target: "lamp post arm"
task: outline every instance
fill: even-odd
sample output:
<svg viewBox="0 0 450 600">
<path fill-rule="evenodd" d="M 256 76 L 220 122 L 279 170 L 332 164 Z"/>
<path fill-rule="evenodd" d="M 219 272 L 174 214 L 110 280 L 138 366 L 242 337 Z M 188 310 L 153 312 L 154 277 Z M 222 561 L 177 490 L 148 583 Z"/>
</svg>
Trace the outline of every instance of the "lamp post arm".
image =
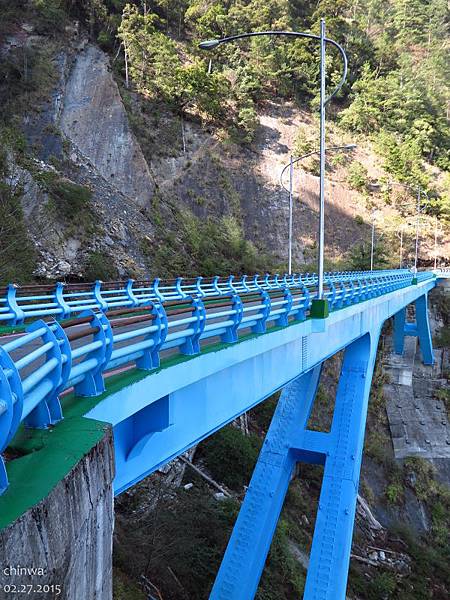
<svg viewBox="0 0 450 600">
<path fill-rule="evenodd" d="M 355 145 L 344 145 L 340 146 L 336 146 L 328 147 L 326 149 L 327 152 L 332 152 L 340 150 L 350 150 L 354 149 Z M 319 154 L 319 150 L 313 150 L 299 157 L 293 159 L 291 164 L 296 164 L 296 163 L 305 159 L 315 154 Z M 285 188 L 283 181 L 284 174 L 289 168 L 291 163 L 289 161 L 283 168 L 280 174 L 279 181 L 281 187 L 287 192 L 290 191 Z"/>
<path fill-rule="evenodd" d="M 208 50 L 212 49 L 223 43 L 227 43 L 247 38 L 265 36 L 275 36 L 296 37 L 300 37 L 308 39 L 312 39 L 320 42 L 321 36 L 305 32 L 281 31 L 262 31 L 260 32 L 249 32 L 226 37 L 215 40 L 208 40 L 200 43 L 199 48 Z M 343 72 L 340 80 L 331 94 L 325 98 L 324 104 L 327 104 L 338 92 L 342 87 L 346 79 L 348 68 L 348 62 L 346 54 L 342 46 L 334 40 L 325 37 L 323 41 L 335 47 L 339 52 L 343 62 Z"/>
<path fill-rule="evenodd" d="M 285 187 L 283 183 L 283 177 L 286 170 L 290 168 L 291 164 L 291 162 L 288 162 L 283 168 L 280 174 L 279 182 L 282 188 L 286 191 L 288 191 Z M 292 160 L 292 165 L 315 154 L 318 154 L 318 150 L 314 150 L 314 151 L 309 152 L 306 154 L 296 158 Z"/>
</svg>

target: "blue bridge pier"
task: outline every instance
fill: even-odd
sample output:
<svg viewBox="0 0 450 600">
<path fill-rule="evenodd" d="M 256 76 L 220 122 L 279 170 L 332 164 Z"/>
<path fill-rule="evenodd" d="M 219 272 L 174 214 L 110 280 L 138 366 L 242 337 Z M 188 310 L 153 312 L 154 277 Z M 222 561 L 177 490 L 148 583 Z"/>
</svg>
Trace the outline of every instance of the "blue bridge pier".
<svg viewBox="0 0 450 600">
<path fill-rule="evenodd" d="M 34 478 L 44 483 L 52 436 L 65 430 L 64 448 L 77 447 L 72 428 L 112 427 L 114 444 L 114 492 L 116 496 L 276 392 L 283 390 L 210 597 L 214 599 L 253 599 L 296 463 L 317 463 L 325 467 L 304 595 L 304 599 L 345 600 L 345 595 L 370 387 L 380 333 L 385 320 L 394 317 L 395 349 L 401 353 L 404 335 L 417 335 L 424 363 L 434 362 L 427 311 L 427 296 L 440 277 L 428 271 L 413 275 L 406 270 L 358 274 L 347 273 L 329 274 L 325 292 L 330 311 L 326 318 L 314 318 L 311 308 L 317 289 L 317 278 L 242 279 L 231 287 L 215 283 L 203 289 L 197 282 L 158 284 L 169 298 L 148 297 L 138 306 L 88 308 L 73 320 L 35 321 L 24 334 L 7 341 L 0 349 L 3 411 L 0 422 L 5 451 L 33 449 Z M 344 353 L 330 432 L 326 433 L 307 429 L 324 361 L 343 349 Z M 17 467 L 28 455 L 6 461 L 0 510 L 9 515 L 10 525 L 21 516 L 10 509 L 22 481 Z M 41 485 L 25 511 L 51 495 L 55 482 Z M 415 323 L 407 322 L 406 306 L 415 304 Z"/>
</svg>

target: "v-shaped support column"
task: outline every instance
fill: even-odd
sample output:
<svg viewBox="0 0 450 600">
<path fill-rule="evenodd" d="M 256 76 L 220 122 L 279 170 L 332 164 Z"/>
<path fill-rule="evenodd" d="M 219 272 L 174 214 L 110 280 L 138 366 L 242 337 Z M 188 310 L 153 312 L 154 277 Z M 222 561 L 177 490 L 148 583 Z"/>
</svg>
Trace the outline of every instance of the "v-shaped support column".
<svg viewBox="0 0 450 600">
<path fill-rule="evenodd" d="M 357 340 L 346 348 L 338 386 L 331 432 L 327 434 L 317 434 L 326 437 L 326 444 L 319 438 L 315 444 L 326 451 L 325 466 L 304 594 L 304 600 L 344 600 L 347 582 L 351 546 L 362 457 L 368 402 L 379 336 L 379 330 Z M 300 435 L 299 451 L 303 449 L 305 444 Z"/>
<path fill-rule="evenodd" d="M 254 597 L 269 549 L 296 461 L 295 457 L 291 450 L 291 442 L 299 428 L 305 429 L 314 400 L 320 375 L 320 365 L 287 385 L 282 392 L 248 489 L 210 596 L 213 600 L 247 600 Z"/>
<path fill-rule="evenodd" d="M 404 348 L 404 335 L 418 336 L 423 363 L 431 365 L 434 363 L 434 358 L 432 344 L 432 340 L 429 322 L 427 306 L 427 294 L 425 293 L 414 301 L 415 306 L 416 318 L 415 324 L 406 322 L 406 306 L 394 315 L 394 349 L 397 354 L 403 354 Z"/>
<path fill-rule="evenodd" d="M 419 339 L 419 344 L 423 363 L 427 365 L 432 365 L 434 362 L 434 357 L 432 345 L 432 338 L 430 329 L 427 305 L 427 294 L 425 294 L 416 299 L 415 303 L 416 315 L 416 325 L 417 335 Z"/>
<path fill-rule="evenodd" d="M 324 433 L 306 430 L 306 426 L 312 408 L 320 374 L 320 365 L 294 381 L 283 390 L 216 580 L 210 598 L 216 600 L 249 600 L 254 597 L 295 464 L 300 461 L 321 464 L 325 467 L 304 598 L 308 600 L 344 600 L 363 446 L 368 399 L 379 334 L 378 330 L 373 335 L 367 334 L 346 348 L 337 393 L 331 433 Z"/>
</svg>

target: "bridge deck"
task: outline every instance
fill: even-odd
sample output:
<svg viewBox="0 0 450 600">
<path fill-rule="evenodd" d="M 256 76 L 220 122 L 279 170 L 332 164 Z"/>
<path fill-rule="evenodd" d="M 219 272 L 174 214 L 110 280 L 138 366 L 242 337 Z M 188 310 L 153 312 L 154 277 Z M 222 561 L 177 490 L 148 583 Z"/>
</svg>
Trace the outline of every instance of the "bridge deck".
<svg viewBox="0 0 450 600">
<path fill-rule="evenodd" d="M 163 309 L 155 305 L 147 315 L 125 316 L 126 328 L 113 336 L 111 322 L 103 315 L 86 315 L 67 336 L 60 325 L 33 324 L 28 335 L 34 345 L 14 363 L 0 347 L 0 384 L 6 389 L 7 379 L 14 384 L 15 364 L 24 368 L 22 387 L 16 387 L 26 395 L 40 380 L 45 389 L 62 391 L 61 377 L 76 388 L 61 398 L 61 404 L 50 406 L 51 410 L 61 409 L 65 419 L 53 429 L 26 430 L 21 426 L 8 449 L 25 455 L 6 462 L 11 485 L 0 498 L 1 525 L 19 516 L 20 512 L 36 503 L 72 468 L 74 460 L 96 443 L 107 423 L 113 427 L 116 465 L 115 494 L 120 493 L 187 449 L 279 390 L 309 373 L 338 351 L 345 349 L 351 359 L 340 390 L 340 404 L 343 409 L 337 417 L 333 449 L 321 434 L 305 431 L 293 436 L 290 444 L 300 457 L 332 454 L 333 460 L 327 462 L 327 478 L 322 492 L 324 511 L 313 548 L 322 548 L 319 540 L 328 535 L 329 521 L 343 507 L 334 504 L 337 489 L 345 483 L 345 524 L 342 520 L 336 539 L 342 539 L 342 552 L 349 556 L 360 463 L 364 434 L 365 414 L 373 362 L 380 331 L 385 320 L 395 315 L 396 351 L 402 351 L 403 335 L 418 335 L 425 362 L 433 362 L 430 333 L 426 316 L 426 295 L 436 284 L 436 278 L 424 276 L 412 282 L 403 275 L 384 289 L 379 280 L 360 288 L 356 297 L 354 288 L 344 286 L 340 297 L 331 289 L 335 309 L 325 318 L 313 318 L 300 312 L 302 319 L 287 320 L 294 305 L 292 293 L 284 289 L 274 295 L 262 292 L 244 302 L 234 296 L 230 300 L 234 309 L 223 311 L 222 301 L 210 309 L 197 299 L 186 300 L 181 308 L 178 301 L 176 309 L 181 316 L 167 337 L 153 339 L 159 353 L 143 358 L 136 345 L 128 347 L 122 343 L 134 334 L 131 326 L 136 322 L 157 323 L 145 326 L 157 336 L 167 327 L 170 304 Z M 346 583 L 340 581 L 338 596 L 329 595 L 334 588 L 331 579 L 322 572 L 323 561 L 315 550 L 307 586 L 319 589 L 314 582 L 319 577 L 324 599 L 341 597 Z M 67 354 L 50 354 L 36 371 L 29 371 L 29 356 L 41 356 L 46 348 L 55 353 L 54 337 Z M 349 389 L 353 389 L 354 372 L 358 372 L 366 383 L 352 392 L 354 410 L 347 416 Z M 49 369 L 49 364 L 58 365 L 60 374 L 53 384 L 38 378 Z M 347 486 L 347 470 L 341 457 L 348 454 L 351 433 L 352 454 L 351 485 Z M 415 302 L 417 324 L 405 324 L 405 307 Z M 364 348 L 369 339 L 370 356 L 360 356 L 366 366 L 359 368 L 359 348 Z M 87 346 L 90 352 L 83 361 L 72 363 L 66 358 L 81 356 Z M 114 369 L 130 363 L 141 367 L 114 374 Z M 297 312 L 308 304 L 308 296 L 297 296 Z M 79 375 L 93 370 L 87 387 Z M 205 329 L 207 310 L 215 325 Z M 206 346 L 200 347 L 201 334 L 208 331 Z M 6 348 L 20 348 L 22 342 L 12 340 Z M 91 339 L 86 346 L 77 342 L 87 334 Z M 333 559 L 330 574 L 342 563 Z M 241 320 L 245 324 L 237 336 L 237 328 Z M 43 339 L 38 345 L 33 343 L 40 335 Z M 263 551 L 257 562 L 263 566 Z M 103 379 L 109 370 L 105 390 Z M 171 354 L 176 347 L 182 354 Z"/>
</svg>

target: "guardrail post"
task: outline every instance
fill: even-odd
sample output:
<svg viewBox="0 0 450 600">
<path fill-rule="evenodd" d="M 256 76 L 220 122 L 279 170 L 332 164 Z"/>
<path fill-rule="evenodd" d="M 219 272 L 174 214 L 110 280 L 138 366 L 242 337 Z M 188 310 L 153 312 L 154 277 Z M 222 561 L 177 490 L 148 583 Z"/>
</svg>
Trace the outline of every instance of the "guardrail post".
<svg viewBox="0 0 450 600">
<path fill-rule="evenodd" d="M 9 403 L 6 395 L 7 405 L 7 414 L 5 420 L 9 427 L 9 433 L 4 421 L 2 427 L 2 436 L 7 435 L 0 439 L 2 449 L 6 448 L 9 443 L 14 436 L 20 424 L 22 416 L 24 395 L 20 375 L 13 360 L 9 354 L 4 348 L 0 346 L 0 368 L 6 376 L 11 391 L 12 403 Z"/>
<path fill-rule="evenodd" d="M 182 284 L 183 278 L 181 277 L 177 277 L 175 281 L 175 288 L 180 298 L 184 298 L 188 297 L 189 294 L 186 294 L 182 289 Z"/>
<path fill-rule="evenodd" d="M 62 320 L 67 318 L 71 315 L 72 310 L 69 304 L 65 301 L 64 296 L 64 282 L 57 282 L 55 287 L 55 291 L 54 295 L 55 301 L 58 305 L 58 306 L 62 311 L 58 317 L 58 319 Z"/>
<path fill-rule="evenodd" d="M 238 328 L 243 316 L 243 305 L 240 296 L 234 293 L 231 297 L 231 307 L 235 314 L 230 315 L 230 319 L 234 323 L 227 327 L 225 332 L 221 336 L 221 341 L 225 343 L 233 343 L 238 341 Z"/>
<path fill-rule="evenodd" d="M 253 284 L 256 289 L 261 289 L 261 285 L 258 280 L 259 279 L 259 275 L 257 274 L 255 274 L 253 278 Z"/>
<path fill-rule="evenodd" d="M 356 290 L 354 282 L 351 278 L 349 281 L 350 287 L 347 291 L 346 295 L 345 304 L 347 305 L 351 305 L 356 294 Z"/>
<path fill-rule="evenodd" d="M 7 378 L 2 368 L 0 368 L 0 453 L 5 449 L 10 438 L 11 427 L 13 418 L 13 410 L 14 398 Z M 4 459 L 0 454 L 0 495 L 4 493 L 8 486 L 8 479 Z"/>
<path fill-rule="evenodd" d="M 180 347 L 180 352 L 187 355 L 192 355 L 200 353 L 200 337 L 204 329 L 206 320 L 206 312 L 204 304 L 200 298 L 192 298 L 192 304 L 193 308 L 192 315 L 197 320 L 188 326 L 194 330 L 194 331 Z"/>
<path fill-rule="evenodd" d="M 358 285 L 358 289 L 356 290 L 357 302 L 364 300 L 364 292 L 362 279 L 359 277 L 357 280 Z"/>
<path fill-rule="evenodd" d="M 153 291 L 155 295 L 160 301 L 160 302 L 164 302 L 165 299 L 163 295 L 159 290 L 160 278 L 155 278 L 152 285 L 153 285 Z"/>
<path fill-rule="evenodd" d="M 246 281 L 247 279 L 247 275 L 243 275 L 241 281 L 243 287 L 246 292 L 249 292 L 250 290 Z"/>
<path fill-rule="evenodd" d="M 58 366 L 49 373 L 46 377 L 52 382 L 52 388 L 48 395 L 32 410 L 24 420 L 26 428 L 31 428 L 44 429 L 51 425 L 56 423 L 63 418 L 62 411 L 57 392 L 66 381 L 63 381 L 62 358 L 62 352 L 58 339 L 48 324 L 41 320 L 37 320 L 27 328 L 27 334 L 45 327 L 46 332 L 41 337 L 43 344 L 52 343 L 52 348 L 48 350 L 45 356 L 46 361 L 53 359 L 58 360 Z M 68 376 L 66 368 L 63 375 Z"/>
<path fill-rule="evenodd" d="M 271 304 L 269 294 L 265 290 L 261 290 L 260 294 L 261 296 L 261 301 L 262 305 L 261 310 L 262 317 L 256 321 L 256 324 L 251 328 L 254 333 L 264 333 L 266 330 L 266 322 L 271 310 Z"/>
<path fill-rule="evenodd" d="M 310 293 L 306 285 L 302 281 L 299 286 L 303 294 L 304 298 L 302 303 L 297 312 L 295 316 L 295 320 L 300 321 L 304 321 L 306 318 L 306 313 L 310 307 L 311 303 Z"/>
<path fill-rule="evenodd" d="M 92 351 L 85 356 L 84 361 L 92 359 L 96 359 L 97 364 L 93 369 L 86 373 L 83 381 L 75 385 L 75 394 L 82 396 L 97 396 L 105 391 L 105 387 L 103 375 L 103 371 L 110 358 L 113 348 L 113 335 L 109 321 L 103 313 L 99 313 L 89 310 L 81 313 L 79 317 L 94 315 L 91 324 L 92 328 L 98 328 L 97 332 L 93 334 L 94 341 L 100 341 L 102 346 Z"/>
<path fill-rule="evenodd" d="M 202 297 L 203 297 L 207 294 L 202 290 L 201 286 L 201 283 L 203 279 L 203 277 L 201 276 L 197 276 L 195 284 L 197 293 Z"/>
<path fill-rule="evenodd" d="M 338 282 L 337 282 L 340 288 L 340 292 L 336 290 L 336 295 L 335 308 L 341 308 L 344 304 L 346 296 L 346 288 L 343 279 L 339 279 Z"/>
<path fill-rule="evenodd" d="M 233 284 L 234 276 L 235 275 L 230 275 L 227 280 L 228 290 L 229 293 L 237 293 L 237 291 Z"/>
<path fill-rule="evenodd" d="M 292 277 L 292 286 L 294 287 L 298 287 L 302 280 L 301 275 L 300 273 L 294 273 Z"/>
<path fill-rule="evenodd" d="M 279 318 L 276 323 L 280 326 L 288 326 L 289 322 L 289 315 L 291 311 L 293 302 L 293 297 L 291 292 L 289 288 L 285 287 L 283 291 L 284 295 L 283 297 L 285 302 L 284 306 L 283 304 L 284 313 L 280 314 Z"/>
<path fill-rule="evenodd" d="M 166 338 L 168 330 L 168 323 L 167 316 L 162 304 L 153 304 L 151 308 L 151 314 L 155 315 L 155 319 L 151 323 L 156 326 L 157 330 L 147 335 L 145 339 L 153 339 L 154 343 L 151 347 L 144 350 L 143 356 L 136 361 L 136 367 L 145 370 L 151 370 L 160 366 L 160 349 Z"/>
<path fill-rule="evenodd" d="M 14 284 L 9 284 L 7 287 L 7 293 L 6 297 L 7 305 L 8 309 L 14 314 L 14 318 L 12 322 L 13 326 L 22 324 L 25 318 L 25 314 L 23 310 L 19 306 L 17 302 L 17 296 L 16 294 L 18 285 Z"/>
<path fill-rule="evenodd" d="M 220 288 L 218 284 L 219 280 L 219 276 L 215 275 L 217 276 L 214 276 L 212 284 L 214 289 L 218 295 L 222 295 L 223 293 Z"/>
<path fill-rule="evenodd" d="M 133 287 L 135 280 L 130 278 L 127 282 L 125 290 L 127 295 L 129 299 L 132 303 L 131 306 L 135 307 L 139 305 L 139 301 L 138 300 L 134 294 Z"/>
<path fill-rule="evenodd" d="M 332 298 L 328 299 L 331 309 L 334 309 L 336 300 L 336 288 L 332 279 L 330 277 L 328 280 L 328 284 L 331 290 L 331 297 Z"/>
<path fill-rule="evenodd" d="M 102 298 L 101 293 L 101 286 L 103 282 L 100 280 L 96 280 L 93 287 L 93 292 L 95 300 L 99 306 L 100 310 L 105 311 L 109 310 L 108 309 L 108 305 L 106 301 Z"/>
</svg>

